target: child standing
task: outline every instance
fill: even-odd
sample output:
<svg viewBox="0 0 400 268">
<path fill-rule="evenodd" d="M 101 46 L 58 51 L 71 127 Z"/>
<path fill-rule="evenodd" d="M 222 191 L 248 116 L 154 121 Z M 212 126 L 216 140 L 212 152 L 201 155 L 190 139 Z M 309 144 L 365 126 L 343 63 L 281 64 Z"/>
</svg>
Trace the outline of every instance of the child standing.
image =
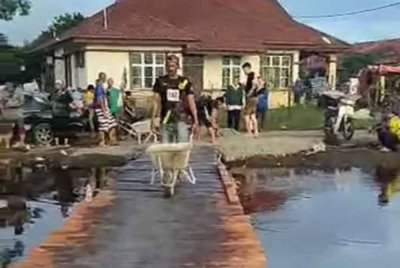
<svg viewBox="0 0 400 268">
<path fill-rule="evenodd" d="M 95 132 L 95 128 L 94 119 L 95 115 L 93 106 L 94 102 L 94 94 L 95 88 L 93 85 L 89 85 L 84 95 L 84 107 L 86 108 L 88 116 L 88 121 L 91 133 L 93 133 Z"/>
</svg>

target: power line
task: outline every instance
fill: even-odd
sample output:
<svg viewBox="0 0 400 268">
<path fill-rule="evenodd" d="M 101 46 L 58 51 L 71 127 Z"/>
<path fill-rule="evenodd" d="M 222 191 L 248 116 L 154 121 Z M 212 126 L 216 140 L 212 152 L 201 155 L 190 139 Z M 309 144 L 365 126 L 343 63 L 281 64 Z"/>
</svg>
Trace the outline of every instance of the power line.
<svg viewBox="0 0 400 268">
<path fill-rule="evenodd" d="M 297 18 L 326 18 L 341 17 L 355 15 L 376 11 L 393 7 L 398 6 L 400 6 L 400 1 L 394 3 L 386 5 L 373 8 L 355 11 L 351 12 L 339 13 L 334 14 L 316 15 L 296 16 L 293 17 Z"/>
</svg>

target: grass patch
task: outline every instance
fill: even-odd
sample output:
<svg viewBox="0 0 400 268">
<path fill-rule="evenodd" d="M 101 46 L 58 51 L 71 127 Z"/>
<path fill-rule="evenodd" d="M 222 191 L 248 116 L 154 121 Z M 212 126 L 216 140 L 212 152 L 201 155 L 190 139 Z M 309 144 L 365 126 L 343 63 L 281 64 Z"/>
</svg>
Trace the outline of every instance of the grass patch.
<svg viewBox="0 0 400 268">
<path fill-rule="evenodd" d="M 324 118 L 324 111 L 316 106 L 308 105 L 299 105 L 289 108 L 281 108 L 273 109 L 269 110 L 267 116 L 265 124 L 267 130 L 322 130 L 323 126 Z M 374 122 L 372 119 L 364 120 L 366 119 L 361 120 L 355 120 L 354 122 L 357 129 L 366 129 L 374 124 Z M 226 127 L 227 125 L 226 121 L 227 113 L 225 112 L 221 112 L 219 117 L 220 127 Z M 241 126 L 243 127 L 244 123 L 242 122 Z"/>
</svg>

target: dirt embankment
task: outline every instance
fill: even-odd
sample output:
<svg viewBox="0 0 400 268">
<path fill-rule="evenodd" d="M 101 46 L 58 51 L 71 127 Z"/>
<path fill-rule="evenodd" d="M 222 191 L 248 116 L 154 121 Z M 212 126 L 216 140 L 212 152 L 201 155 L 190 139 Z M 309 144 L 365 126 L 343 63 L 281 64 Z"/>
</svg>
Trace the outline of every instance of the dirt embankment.
<svg viewBox="0 0 400 268">
<path fill-rule="evenodd" d="M 32 166 L 36 163 L 44 164 L 48 167 L 63 165 L 72 168 L 85 168 L 108 167 L 121 166 L 125 165 L 128 161 L 136 158 L 143 152 L 143 148 L 140 146 L 129 144 L 122 144 L 119 146 L 114 147 L 72 148 L 61 147 L 37 149 L 27 152 L 12 150 L 4 150 L 0 151 L 0 165 L 3 166 Z"/>
<path fill-rule="evenodd" d="M 294 168 L 299 167 L 315 169 L 344 169 L 352 167 L 366 169 L 374 168 L 378 166 L 383 166 L 395 168 L 400 166 L 400 153 L 383 153 L 376 149 L 364 147 L 365 148 L 351 148 L 347 149 L 333 148 L 328 149 L 326 152 L 314 154 L 308 156 L 304 153 L 300 153 L 283 156 L 258 156 L 250 157 L 244 160 L 227 162 L 225 163 L 229 168 L 236 167 L 263 168 L 268 167 L 281 167 Z"/>
</svg>

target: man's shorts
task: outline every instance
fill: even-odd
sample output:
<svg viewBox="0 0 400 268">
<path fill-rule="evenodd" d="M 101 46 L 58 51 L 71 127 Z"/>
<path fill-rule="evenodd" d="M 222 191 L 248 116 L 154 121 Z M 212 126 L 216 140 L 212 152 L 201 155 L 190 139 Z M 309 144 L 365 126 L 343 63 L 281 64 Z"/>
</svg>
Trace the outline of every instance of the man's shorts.
<svg viewBox="0 0 400 268">
<path fill-rule="evenodd" d="M 249 116 L 247 115 L 252 115 L 256 113 L 257 103 L 257 98 L 253 97 L 252 98 L 248 98 L 246 101 L 246 104 L 244 110 L 244 115 Z"/>
<path fill-rule="evenodd" d="M 161 141 L 163 143 L 180 143 L 189 142 L 189 126 L 185 122 L 179 121 L 174 123 L 162 124 L 160 129 Z"/>
<path fill-rule="evenodd" d="M 201 126 L 205 126 L 207 128 L 211 128 L 212 126 L 212 124 L 210 120 L 206 118 L 205 114 L 204 116 L 199 116 L 199 125 Z"/>
</svg>

